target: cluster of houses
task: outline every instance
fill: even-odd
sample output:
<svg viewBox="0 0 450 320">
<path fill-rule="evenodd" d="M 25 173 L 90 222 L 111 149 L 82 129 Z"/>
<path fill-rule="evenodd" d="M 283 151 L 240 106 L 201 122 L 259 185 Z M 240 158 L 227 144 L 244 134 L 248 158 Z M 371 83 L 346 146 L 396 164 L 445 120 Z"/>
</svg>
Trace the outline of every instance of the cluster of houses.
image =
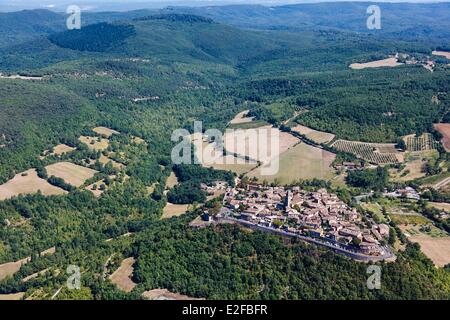
<svg viewBox="0 0 450 320">
<path fill-rule="evenodd" d="M 386 197 L 391 198 L 403 198 L 415 200 L 420 200 L 420 198 L 421 198 L 419 194 L 414 188 L 410 187 L 406 187 L 403 189 L 398 189 L 392 192 L 385 192 L 382 194 Z"/>
<path fill-rule="evenodd" d="M 313 192 L 303 190 L 299 187 L 286 188 L 281 186 L 275 187 L 267 187 L 260 185 L 248 185 L 244 187 L 227 188 L 223 200 L 223 204 L 226 210 L 221 213 L 230 215 L 237 219 L 241 219 L 259 226 L 283 230 L 287 232 L 310 237 L 319 238 L 332 244 L 346 245 L 364 254 L 373 255 L 384 255 L 383 244 L 389 235 L 389 227 L 384 224 L 374 224 L 370 227 L 363 221 L 362 217 L 356 210 L 351 208 L 334 194 L 329 193 L 324 189 Z"/>
</svg>

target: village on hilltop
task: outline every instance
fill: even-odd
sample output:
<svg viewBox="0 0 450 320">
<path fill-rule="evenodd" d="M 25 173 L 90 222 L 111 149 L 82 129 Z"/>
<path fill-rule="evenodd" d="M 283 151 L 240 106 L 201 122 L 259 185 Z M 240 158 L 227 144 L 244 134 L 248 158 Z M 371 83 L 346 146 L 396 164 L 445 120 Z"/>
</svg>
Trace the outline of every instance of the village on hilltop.
<svg viewBox="0 0 450 320">
<path fill-rule="evenodd" d="M 314 192 L 303 190 L 299 187 L 267 186 L 250 184 L 245 186 L 228 187 L 225 192 L 223 200 L 223 206 L 219 213 L 213 218 L 217 221 L 224 221 L 241 223 L 267 231 L 271 231 L 291 236 L 297 236 L 304 239 L 315 239 L 315 242 L 332 248 L 336 250 L 374 257 L 391 257 L 392 254 L 386 245 L 389 234 L 389 226 L 385 224 L 378 224 L 368 217 L 365 219 L 356 209 L 351 208 L 334 194 L 330 193 L 324 188 Z"/>
</svg>

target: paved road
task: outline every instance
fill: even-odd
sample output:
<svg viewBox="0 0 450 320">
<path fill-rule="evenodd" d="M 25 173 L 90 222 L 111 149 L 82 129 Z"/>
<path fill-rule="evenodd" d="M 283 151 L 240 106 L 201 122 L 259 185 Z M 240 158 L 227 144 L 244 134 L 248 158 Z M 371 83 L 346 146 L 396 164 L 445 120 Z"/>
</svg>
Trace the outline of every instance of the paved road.
<svg viewBox="0 0 450 320">
<path fill-rule="evenodd" d="M 298 238 L 307 242 L 312 243 L 329 248 L 336 252 L 344 254 L 356 260 L 363 261 L 374 261 L 374 262 L 378 261 L 395 259 L 395 256 L 392 252 L 387 246 L 382 248 L 385 250 L 385 254 L 382 256 L 375 256 L 367 255 L 351 250 L 343 245 L 338 243 L 332 243 L 328 241 L 321 240 L 318 238 L 314 238 L 303 236 L 298 234 L 285 231 L 268 227 L 261 226 L 244 220 L 227 217 L 225 218 L 221 218 L 222 221 L 236 222 L 249 227 L 277 234 Z"/>
</svg>

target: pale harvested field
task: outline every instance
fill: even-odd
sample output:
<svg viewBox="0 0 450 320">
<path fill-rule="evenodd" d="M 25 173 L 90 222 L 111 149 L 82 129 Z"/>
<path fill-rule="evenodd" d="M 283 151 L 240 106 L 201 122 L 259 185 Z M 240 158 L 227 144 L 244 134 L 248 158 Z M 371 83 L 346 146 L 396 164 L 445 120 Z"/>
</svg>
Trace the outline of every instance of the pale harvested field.
<svg viewBox="0 0 450 320">
<path fill-rule="evenodd" d="M 105 190 L 101 190 L 99 189 L 102 184 L 104 184 L 104 180 L 100 180 L 86 187 L 85 189 L 91 191 L 94 196 L 96 197 L 100 197 L 103 193 L 105 191 L 109 188 L 105 185 Z M 98 186 L 97 187 L 94 191 L 94 185 Z"/>
<path fill-rule="evenodd" d="M 28 257 L 15 262 L 4 263 L 6 264 L 0 264 L 0 281 L 8 277 L 12 276 L 17 272 L 20 270 L 21 266 L 31 261 L 31 257 Z M 54 254 L 56 252 L 56 248 L 52 247 L 40 253 L 41 256 Z"/>
<path fill-rule="evenodd" d="M 246 173 L 250 171 L 256 167 L 258 163 L 256 161 L 248 160 L 235 156 L 230 154 L 225 156 L 220 152 L 214 153 L 215 143 L 208 144 L 207 142 L 202 142 L 203 147 L 202 166 L 207 167 L 213 168 L 217 170 L 222 170 L 235 172 L 238 176 L 239 175 Z M 195 149 L 196 158 L 200 159 L 199 150 Z"/>
<path fill-rule="evenodd" d="M 125 166 L 122 164 L 109 158 L 110 157 L 105 156 L 102 154 L 99 159 L 99 162 L 104 165 L 105 165 L 109 162 L 111 162 L 113 167 L 117 169 L 122 170 Z"/>
<path fill-rule="evenodd" d="M 270 126 L 264 126 L 255 129 L 239 130 L 227 130 L 224 135 L 224 147 L 229 153 L 236 154 L 240 156 L 248 157 L 253 160 L 261 161 L 263 163 L 269 163 L 274 158 L 291 148 L 300 141 L 299 139 L 290 134 L 285 132 L 281 132 L 278 128 L 274 128 Z M 274 143 L 274 147 L 272 151 L 271 141 L 278 141 L 278 149 Z M 263 142 L 260 142 L 258 137 L 261 132 Z"/>
<path fill-rule="evenodd" d="M 154 289 L 147 291 L 143 292 L 142 297 L 148 300 L 205 300 L 191 297 L 184 295 L 171 292 L 166 289 Z"/>
<path fill-rule="evenodd" d="M 245 110 L 237 114 L 234 119 L 233 119 L 228 123 L 231 124 L 239 124 L 251 122 L 255 119 L 252 117 L 247 117 L 249 110 Z"/>
<path fill-rule="evenodd" d="M 217 170 L 221 170 L 230 171 L 235 173 L 238 175 L 244 174 L 250 171 L 256 167 L 257 163 L 255 162 L 247 164 L 244 164 L 232 163 L 238 161 L 236 160 L 238 159 L 233 156 L 230 155 L 223 157 L 224 164 L 203 164 L 204 167 L 208 167 L 213 168 Z"/>
<path fill-rule="evenodd" d="M 113 136 L 111 135 L 115 134 L 119 134 L 121 133 L 117 131 L 106 127 L 100 127 L 102 126 L 91 129 L 96 133 L 107 137 Z"/>
<path fill-rule="evenodd" d="M 331 165 L 337 155 L 330 152 L 308 145 L 304 143 L 300 143 L 291 149 L 280 155 L 279 168 L 278 174 L 269 176 L 262 174 L 261 168 L 258 168 L 248 173 L 247 176 L 252 177 L 256 177 L 260 181 L 268 180 L 270 183 L 276 179 L 282 184 L 288 184 L 300 179 L 311 179 L 315 178 L 328 180 L 334 178 L 334 170 Z"/>
<path fill-rule="evenodd" d="M 435 129 L 441 133 L 443 137 L 443 138 L 441 141 L 444 147 L 447 152 L 450 152 L 450 123 L 439 123 L 433 125 Z"/>
<path fill-rule="evenodd" d="M 133 142 L 137 144 L 146 144 L 146 141 L 143 139 L 139 137 L 133 136 L 132 139 Z"/>
<path fill-rule="evenodd" d="M 189 205 L 185 204 L 177 204 L 167 203 L 163 210 L 163 215 L 161 216 L 161 220 L 166 219 L 168 219 L 172 217 L 180 216 L 186 213 L 189 207 Z"/>
<path fill-rule="evenodd" d="M 448 212 L 450 212 L 450 204 L 448 203 L 429 202 L 428 204 L 432 207 L 437 208 L 435 209 L 442 210 Z"/>
<path fill-rule="evenodd" d="M 174 187 L 178 184 L 178 180 L 174 172 L 171 172 L 171 173 L 166 182 L 166 186 L 165 184 L 166 189 L 170 189 Z"/>
<path fill-rule="evenodd" d="M 58 156 L 63 154 L 71 152 L 77 149 L 64 144 L 59 144 L 53 148 L 53 154 Z"/>
<path fill-rule="evenodd" d="M 410 236 L 408 239 L 413 242 L 419 243 L 424 254 L 433 261 L 436 266 L 442 267 L 449 263 L 450 263 L 450 237 L 433 237 L 423 234 Z"/>
<path fill-rule="evenodd" d="M 448 59 L 450 59 L 450 52 L 440 51 L 433 51 L 432 54 L 438 56 L 442 56 Z"/>
<path fill-rule="evenodd" d="M 20 293 L 10 294 L 0 294 L 0 301 L 9 301 L 18 300 L 22 300 L 25 294 L 24 292 L 18 292 Z"/>
<path fill-rule="evenodd" d="M 62 179 L 67 183 L 73 186 L 78 187 L 82 185 L 88 179 L 93 177 L 97 171 L 68 162 L 60 162 L 53 164 L 46 167 L 47 172 L 49 176 L 54 176 L 58 177 Z"/>
<path fill-rule="evenodd" d="M 319 131 L 300 125 L 298 125 L 292 128 L 291 129 L 291 130 L 305 136 L 309 139 L 318 144 L 325 144 L 330 142 L 334 139 L 335 135 L 333 134 Z"/>
<path fill-rule="evenodd" d="M 97 151 L 102 151 L 108 148 L 109 144 L 109 140 L 107 139 L 94 137 L 84 136 L 79 136 L 79 141 L 87 145 L 89 149 Z"/>
<path fill-rule="evenodd" d="M 131 292 L 136 285 L 131 279 L 134 270 L 132 265 L 135 263 L 135 259 L 132 257 L 122 260 L 121 266 L 108 278 L 118 287 L 118 288 L 126 292 Z"/>
<path fill-rule="evenodd" d="M 398 62 L 397 58 L 388 58 L 386 59 L 378 60 L 370 62 L 364 63 L 354 63 L 350 65 L 350 68 L 358 70 L 368 68 L 390 67 L 394 67 L 402 65 L 402 63 L 398 63 Z"/>
<path fill-rule="evenodd" d="M 20 270 L 21 266 L 29 262 L 32 259 L 29 257 L 26 258 L 15 262 L 11 262 L 0 265 L 0 281 L 8 277 L 12 276 Z"/>
<path fill-rule="evenodd" d="M 424 177 L 427 173 L 422 172 L 422 168 L 426 163 L 426 161 L 421 159 L 417 159 L 417 160 L 410 161 L 405 164 L 405 168 L 402 171 L 398 172 L 394 172 L 392 175 L 393 178 L 398 181 L 406 181 Z M 409 172 L 407 174 L 403 175 L 403 174 L 407 172 Z"/>
<path fill-rule="evenodd" d="M 18 174 L 12 179 L 0 186 L 0 200 L 8 199 L 21 194 L 33 194 L 39 191 L 44 195 L 57 195 L 66 194 L 67 191 L 49 184 L 47 181 L 38 177 L 35 169 L 31 169 L 25 172 L 27 176 L 22 176 L 23 173 Z"/>
</svg>

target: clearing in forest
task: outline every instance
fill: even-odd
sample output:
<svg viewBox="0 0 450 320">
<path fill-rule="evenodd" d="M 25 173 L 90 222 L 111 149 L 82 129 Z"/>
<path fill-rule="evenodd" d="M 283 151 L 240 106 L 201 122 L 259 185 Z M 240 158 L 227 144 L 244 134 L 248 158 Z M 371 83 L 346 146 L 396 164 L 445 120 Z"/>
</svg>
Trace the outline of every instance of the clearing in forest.
<svg viewBox="0 0 450 320">
<path fill-rule="evenodd" d="M 172 171 L 168 178 L 167 178 L 165 187 L 167 191 L 168 190 L 171 189 L 177 185 L 178 183 L 178 179 L 175 173 Z"/>
<path fill-rule="evenodd" d="M 63 179 L 67 183 L 73 186 L 78 187 L 84 184 L 85 181 L 93 177 L 97 171 L 89 168 L 84 167 L 68 162 L 57 162 L 59 163 L 52 164 L 46 167 L 47 173 L 49 177 L 54 176 Z"/>
<path fill-rule="evenodd" d="M 337 155 L 322 149 L 308 145 L 304 143 L 300 143 L 280 155 L 278 174 L 269 176 L 261 174 L 261 168 L 254 169 L 246 175 L 249 177 L 256 177 L 260 181 L 265 181 L 272 182 L 276 180 L 282 184 L 288 184 L 301 179 L 311 179 L 315 178 L 328 180 L 334 177 L 334 170 L 331 165 Z"/>
<path fill-rule="evenodd" d="M 330 133 L 318 131 L 301 125 L 296 125 L 295 127 L 291 128 L 292 131 L 304 136 L 315 143 L 320 144 L 325 144 L 331 142 L 335 137 L 335 135 Z"/>
<path fill-rule="evenodd" d="M 249 112 L 249 110 L 245 110 L 237 114 L 234 119 L 233 119 L 228 123 L 231 124 L 239 124 L 251 122 L 254 120 L 254 117 L 247 117 L 247 115 Z"/>
<path fill-rule="evenodd" d="M 389 58 L 365 63 L 354 63 L 350 65 L 350 68 L 353 69 L 358 70 L 368 68 L 390 67 L 394 67 L 402 65 L 402 63 L 399 63 L 397 58 L 393 57 Z"/>
<path fill-rule="evenodd" d="M 433 125 L 436 130 L 441 133 L 443 137 L 441 141 L 445 150 L 448 152 L 450 152 L 450 123 L 438 123 Z"/>
<path fill-rule="evenodd" d="M 165 289 L 154 289 L 147 291 L 143 292 L 142 297 L 148 300 L 205 300 L 203 299 L 195 298 L 180 294 L 171 292 L 169 290 Z"/>
<path fill-rule="evenodd" d="M 110 140 L 98 137 L 83 136 L 79 136 L 79 141 L 87 145 L 89 149 L 97 151 L 102 151 L 108 148 L 109 144 L 109 141 Z"/>
<path fill-rule="evenodd" d="M 68 146 L 69 145 L 63 144 L 59 144 L 53 148 L 53 154 L 59 156 L 73 151 L 77 149 L 76 148 Z"/>
<path fill-rule="evenodd" d="M 98 159 L 101 164 L 105 165 L 111 162 L 112 166 L 117 169 L 120 170 L 121 170 L 126 166 L 102 154 L 99 159 Z"/>
<path fill-rule="evenodd" d="M 131 279 L 134 270 L 132 265 L 135 263 L 135 259 L 132 257 L 123 260 L 120 266 L 109 278 L 118 288 L 126 292 L 131 292 L 136 285 Z"/>
<path fill-rule="evenodd" d="M 96 133 L 100 135 L 104 136 L 108 138 L 114 134 L 119 134 L 121 133 L 117 131 L 106 127 L 100 127 L 102 126 L 91 129 Z"/>
<path fill-rule="evenodd" d="M 432 51 L 432 54 L 438 56 L 442 56 L 448 59 L 450 59 L 450 52 L 442 51 Z"/>
<path fill-rule="evenodd" d="M 6 263 L 0 265 L 0 281 L 8 277 L 12 276 L 17 272 L 20 270 L 21 266 L 26 264 L 31 261 L 31 257 L 27 257 L 18 261 Z M 48 249 L 41 252 L 40 256 L 50 255 L 55 253 L 56 251 L 55 247 L 53 247 Z"/>
<path fill-rule="evenodd" d="M 20 293 L 8 294 L 0 294 L 0 301 L 9 301 L 18 300 L 22 300 L 25 295 L 25 293 L 23 292 L 18 292 Z"/>
<path fill-rule="evenodd" d="M 33 194 L 39 191 L 44 195 L 57 195 L 66 194 L 67 191 L 52 185 L 47 182 L 46 180 L 39 178 L 35 169 L 31 169 L 25 172 L 17 174 L 15 177 L 4 184 L 0 186 L 0 200 L 10 199 L 21 194 Z"/>
<path fill-rule="evenodd" d="M 188 211 L 189 205 L 187 204 L 173 204 L 168 202 L 164 208 L 163 211 L 163 215 L 161 216 L 161 220 L 166 219 L 168 219 L 172 217 L 180 216 L 184 214 Z"/>
</svg>

